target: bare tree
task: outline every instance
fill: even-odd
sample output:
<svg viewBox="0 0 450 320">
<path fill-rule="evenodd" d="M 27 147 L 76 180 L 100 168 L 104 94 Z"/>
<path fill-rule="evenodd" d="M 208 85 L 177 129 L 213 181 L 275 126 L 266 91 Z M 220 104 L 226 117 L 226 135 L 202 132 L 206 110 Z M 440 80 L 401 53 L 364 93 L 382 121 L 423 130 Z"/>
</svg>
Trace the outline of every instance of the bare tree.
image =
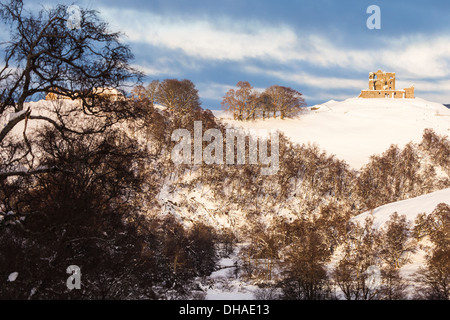
<svg viewBox="0 0 450 320">
<path fill-rule="evenodd" d="M 54 126 L 57 130 L 84 133 L 100 132 L 120 119 L 131 116 L 125 102 L 112 103 L 102 101 L 103 88 L 119 89 L 127 82 L 140 80 L 141 74 L 130 66 L 129 62 L 133 57 L 129 48 L 120 42 L 121 33 L 110 31 L 107 23 L 103 22 L 93 10 L 79 9 L 79 24 L 74 27 L 68 24 L 71 15 L 68 6 L 61 5 L 48 9 L 42 9 L 37 14 L 27 11 L 22 0 L 11 0 L 6 3 L 0 3 L 0 20 L 9 27 L 10 41 L 3 43 L 4 61 L 0 71 L 0 116 L 4 123 L 0 128 L 0 143 L 5 147 L 6 138 L 20 122 L 25 124 L 22 141 L 27 147 L 26 155 L 32 153 L 26 133 L 28 120 L 44 121 Z M 64 111 L 57 103 L 51 111 L 53 115 L 36 114 L 26 102 L 49 93 L 57 96 L 80 101 L 77 110 L 88 116 L 95 116 L 103 121 L 103 126 L 85 129 L 75 126 L 64 121 Z M 15 173 L 2 172 L 2 176 L 15 175 Z M 17 161 L 15 157 L 9 162 Z M 28 172 L 33 172 L 31 167 Z"/>
<path fill-rule="evenodd" d="M 233 114 L 235 120 L 246 120 L 255 119 L 257 115 L 258 95 L 253 89 L 249 82 L 241 81 L 237 83 L 238 90 L 230 89 L 224 97 L 222 102 L 222 106 L 224 110 L 229 111 Z"/>
<path fill-rule="evenodd" d="M 264 92 L 259 95 L 259 97 L 257 101 L 257 108 L 259 112 L 259 114 L 262 118 L 263 120 L 270 117 L 271 114 L 276 114 L 275 108 L 271 97 L 265 92 Z"/>
<path fill-rule="evenodd" d="M 266 89 L 265 93 L 270 97 L 274 108 L 273 116 L 276 118 L 278 112 L 282 120 L 287 117 L 291 117 L 296 115 L 300 112 L 301 108 L 306 106 L 306 102 L 303 98 L 301 93 L 291 88 L 286 87 L 282 86 L 275 85 Z"/>
<path fill-rule="evenodd" d="M 153 104 L 155 104 L 158 90 L 160 84 L 160 80 L 154 80 L 146 86 L 140 85 L 136 86 L 132 91 L 132 96 L 137 99 L 141 100 L 143 99 L 147 99 Z"/>
<path fill-rule="evenodd" d="M 424 214 L 417 216 L 414 232 L 416 238 L 428 237 L 432 243 L 432 247 L 428 248 L 428 253 L 426 257 L 426 264 L 424 268 L 420 268 L 416 275 L 416 280 L 419 285 L 417 289 L 417 297 L 420 298 L 438 300 L 450 300 L 450 206 L 444 203 L 440 203 L 433 212 L 433 213 L 427 216 Z"/>
<path fill-rule="evenodd" d="M 160 83 L 160 81 L 158 80 L 154 80 L 146 86 L 147 97 L 148 97 L 150 101 L 154 104 L 156 103 L 156 99 L 158 90 Z"/>
<path fill-rule="evenodd" d="M 400 273 L 400 269 L 396 269 L 390 266 L 388 266 L 381 269 L 381 273 L 382 281 L 380 291 L 381 295 L 381 299 L 388 300 L 406 300 L 407 296 L 408 283 L 404 280 Z"/>
<path fill-rule="evenodd" d="M 282 286 L 284 297 L 288 299 L 311 300 L 320 300 L 333 298 L 329 286 L 328 276 L 325 265 L 329 260 L 330 256 L 330 252 L 318 232 L 309 230 L 314 228 L 307 229 L 302 226 L 303 229 L 301 234 L 297 234 L 296 238 L 287 251 L 287 256 L 286 260 L 287 268 L 285 272 L 287 276 L 282 282 Z"/>
<path fill-rule="evenodd" d="M 229 111 L 233 114 L 235 120 L 253 120 L 261 117 L 265 119 L 272 115 L 275 119 L 278 115 L 283 119 L 287 117 L 291 117 L 297 115 L 306 104 L 301 93 L 291 88 L 275 85 L 268 88 L 262 93 L 255 91 L 249 82 L 240 81 L 237 85 L 238 89 L 230 89 L 223 98 L 222 105 L 224 110 Z"/>
<path fill-rule="evenodd" d="M 400 216 L 398 213 L 394 213 L 387 222 L 385 228 L 383 228 L 380 240 L 380 256 L 385 263 L 394 268 L 397 269 L 409 262 L 409 257 L 410 253 L 414 253 L 416 249 L 416 245 L 414 241 L 411 240 L 411 233 L 409 225 L 405 215 Z"/>
<path fill-rule="evenodd" d="M 379 236 L 377 231 L 373 229 L 373 217 L 368 217 L 365 221 L 364 227 L 359 224 L 349 223 L 347 238 L 343 244 L 341 256 L 337 263 L 333 273 L 333 279 L 344 295 L 345 299 L 350 300 L 371 300 L 378 299 L 380 294 L 380 288 L 367 286 L 367 280 L 369 276 L 367 272 L 369 267 L 379 265 L 378 249 L 377 246 Z"/>
<path fill-rule="evenodd" d="M 192 81 L 188 80 L 167 79 L 160 83 L 156 92 L 156 101 L 169 109 L 169 111 L 185 115 L 190 112 L 197 111 L 200 109 L 201 104 L 197 89 Z"/>
</svg>

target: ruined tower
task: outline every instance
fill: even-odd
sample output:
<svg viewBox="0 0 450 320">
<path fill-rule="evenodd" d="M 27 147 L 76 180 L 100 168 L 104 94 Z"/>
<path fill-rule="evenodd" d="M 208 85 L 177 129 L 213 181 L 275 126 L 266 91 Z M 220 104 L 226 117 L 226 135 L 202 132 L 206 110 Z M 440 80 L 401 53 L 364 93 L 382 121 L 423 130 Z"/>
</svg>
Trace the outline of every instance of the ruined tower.
<svg viewBox="0 0 450 320">
<path fill-rule="evenodd" d="M 399 98 L 414 99 L 414 86 L 409 87 L 402 90 L 396 90 L 395 85 L 396 78 L 395 73 L 391 72 L 384 72 L 379 70 L 376 72 L 371 72 L 369 75 L 369 90 L 361 90 L 360 98 Z"/>
</svg>

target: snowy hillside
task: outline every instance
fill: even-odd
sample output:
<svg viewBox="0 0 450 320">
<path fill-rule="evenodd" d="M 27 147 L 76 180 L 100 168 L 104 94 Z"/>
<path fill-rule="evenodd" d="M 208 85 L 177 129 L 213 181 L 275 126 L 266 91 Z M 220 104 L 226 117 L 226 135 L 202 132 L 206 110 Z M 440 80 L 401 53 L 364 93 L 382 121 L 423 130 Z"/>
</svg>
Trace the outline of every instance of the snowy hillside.
<svg viewBox="0 0 450 320">
<path fill-rule="evenodd" d="M 420 142 L 425 128 L 432 128 L 439 135 L 450 135 L 450 109 L 441 104 L 428 101 L 420 98 L 412 99 L 372 99 L 352 98 L 339 102 L 332 100 L 322 104 L 306 108 L 305 112 L 296 118 L 283 120 L 277 119 L 250 121 L 245 122 L 232 120 L 230 116 L 223 112 L 219 111 L 214 112 L 216 116 L 227 124 L 246 129 L 276 129 L 282 132 L 294 142 L 301 144 L 305 143 L 315 143 L 330 154 L 335 154 L 338 159 L 344 160 L 355 169 L 359 169 L 368 162 L 370 155 L 379 154 L 387 150 L 391 144 L 397 144 L 401 147 L 409 142 Z M 33 111 L 32 115 L 47 115 L 47 109 L 51 107 L 52 102 L 43 100 L 38 102 L 32 102 L 28 104 Z M 20 134 L 23 130 L 23 124 L 14 129 L 15 134 Z M 29 128 L 34 127 L 38 122 L 30 121 Z M 64 101 L 69 105 L 76 105 L 76 102 Z M 7 120 L 0 119 L 0 125 Z M 164 107 L 156 106 L 159 110 Z"/>
<path fill-rule="evenodd" d="M 416 143 L 421 140 L 424 129 L 433 128 L 436 133 L 443 135 L 450 135 L 450 110 L 441 104 L 430 102 L 420 98 L 412 99 L 372 99 L 352 98 L 341 102 L 333 101 L 307 108 L 306 112 L 297 118 L 282 120 L 278 119 L 260 120 L 252 122 L 245 122 L 235 121 L 225 114 L 218 112 L 217 116 L 230 125 L 247 129 L 277 129 L 283 132 L 293 141 L 301 144 L 306 143 L 317 143 L 321 148 L 345 161 L 356 170 L 368 162 L 369 157 L 374 154 L 379 154 L 388 149 L 391 144 L 397 144 L 401 147 L 411 141 Z"/>
<path fill-rule="evenodd" d="M 407 220 L 413 223 L 418 214 L 423 213 L 429 214 L 441 203 L 445 203 L 450 205 L 450 189 L 446 189 L 414 198 L 393 203 L 387 204 L 370 211 L 361 214 L 352 219 L 355 221 L 359 221 L 362 225 L 367 216 L 373 215 L 374 219 L 374 228 L 381 228 L 389 219 L 392 214 L 396 212 L 400 215 L 406 215 Z"/>
<path fill-rule="evenodd" d="M 417 216 L 422 213 L 431 214 L 440 203 L 450 204 L 450 189 L 445 189 L 439 191 L 410 199 L 387 204 L 370 211 L 361 214 L 353 218 L 352 220 L 363 225 L 365 220 L 369 215 L 373 215 L 373 227 L 378 230 L 384 227 L 386 222 L 390 219 L 391 215 L 396 212 L 400 215 L 405 215 L 408 222 L 410 222 L 412 227 Z M 406 279 L 410 279 L 411 280 L 414 275 L 425 263 L 426 250 L 424 250 L 424 246 L 429 246 L 430 242 L 425 239 L 419 242 L 420 246 L 417 247 L 417 251 L 410 256 L 410 261 L 401 268 L 401 275 Z"/>
<path fill-rule="evenodd" d="M 311 248 L 321 248 L 321 259 L 312 261 L 321 273 L 319 283 L 331 283 L 329 292 L 323 291 L 327 298 L 343 298 L 338 282 L 342 280 L 334 272 L 345 257 L 350 264 L 359 259 L 372 259 L 363 248 L 365 242 L 346 235 L 360 231 L 349 230 L 349 219 L 363 223 L 367 216 L 374 215 L 374 229 L 381 229 L 394 212 L 405 216 L 412 223 L 419 213 L 431 213 L 440 202 L 450 204 L 450 143 L 446 138 L 450 132 L 450 108 L 418 98 L 413 100 L 369 99 L 352 98 L 341 102 L 332 101 L 308 108 L 295 119 L 276 119 L 242 122 L 232 120 L 225 113 L 215 113 L 223 123 L 246 129 L 278 129 L 295 143 L 285 142 L 287 147 L 280 149 L 280 168 L 275 175 L 265 176 L 260 174 L 259 165 L 189 166 L 176 166 L 171 163 L 170 136 L 181 124 L 173 120 L 180 115 L 165 112 L 164 107 L 158 106 L 142 122 L 118 123 L 117 127 L 136 140 L 148 155 L 141 164 L 145 189 L 136 201 L 145 204 L 139 209 L 156 227 L 157 236 L 166 234 L 167 246 L 175 245 L 189 263 L 210 262 L 201 273 L 196 274 L 192 289 L 201 299 L 248 299 L 278 297 L 290 298 L 291 288 L 296 286 L 289 275 L 307 270 L 299 265 L 304 261 L 308 261 Z M 415 285 L 412 276 L 426 264 L 427 245 L 431 244 L 426 239 L 420 241 L 417 247 L 397 269 L 408 285 Z M 51 107 L 67 108 L 72 115 L 74 128 L 85 122 L 76 102 L 64 101 L 56 102 L 41 101 L 28 103 L 33 116 L 44 115 L 52 118 Z M 370 156 L 383 153 L 394 143 L 402 147 L 409 142 L 419 143 L 423 140 L 422 144 L 389 153 L 380 160 L 369 164 Z M 185 246 L 184 232 L 187 240 L 198 239 L 199 244 L 211 244 L 211 254 L 194 253 L 191 245 Z M 173 250 L 174 254 L 167 270 L 179 269 L 178 251 Z M 32 120 L 28 123 L 29 137 L 33 137 L 33 129 L 46 122 Z M 19 124 L 10 136 L 20 138 L 24 127 Z M 333 154 L 357 170 L 366 165 L 363 170 L 355 171 L 327 154 Z M 11 120 L 17 113 L 0 118 L 0 126 Z M 426 128 L 432 128 L 439 136 L 429 133 L 428 139 L 422 138 Z M 302 145 L 315 143 L 327 153 Z M 346 248 L 351 248 L 355 254 L 346 256 Z M 215 121 L 207 112 L 203 119 Z M 183 125 L 197 120 L 192 116 Z M 356 274 L 363 275 L 366 270 L 361 269 Z M 40 149 L 36 147 L 35 155 L 39 155 Z M 408 244 L 415 240 L 408 236 Z M 358 276 L 355 283 L 364 279 Z"/>
</svg>

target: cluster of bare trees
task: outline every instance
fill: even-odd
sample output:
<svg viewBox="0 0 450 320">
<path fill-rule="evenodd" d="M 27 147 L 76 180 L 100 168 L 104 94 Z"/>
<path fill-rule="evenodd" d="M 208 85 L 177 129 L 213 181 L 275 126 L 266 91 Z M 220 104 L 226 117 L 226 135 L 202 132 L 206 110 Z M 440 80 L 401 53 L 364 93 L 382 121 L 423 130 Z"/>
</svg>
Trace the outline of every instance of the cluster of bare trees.
<svg viewBox="0 0 450 320">
<path fill-rule="evenodd" d="M 182 80 L 172 79 L 167 79 L 162 81 L 156 80 L 153 81 L 146 86 L 141 85 L 134 88 L 132 92 L 133 97 L 140 99 L 147 99 L 152 103 L 161 105 L 168 108 L 168 111 L 183 115 L 197 111 L 200 108 L 201 104 L 197 89 L 192 81 L 186 79 Z"/>
<path fill-rule="evenodd" d="M 431 135 L 428 129 L 424 134 L 424 141 L 420 144 L 410 144 L 401 149 L 394 145 L 381 155 L 372 157 L 371 161 L 359 172 L 354 172 L 343 162 L 321 151 L 316 145 L 294 145 L 284 136 L 280 134 L 280 169 L 275 175 L 262 179 L 258 173 L 259 166 L 232 166 L 227 168 L 205 167 L 201 176 L 192 181 L 193 185 L 210 183 L 216 199 L 225 198 L 227 204 L 222 210 L 245 210 L 248 223 L 245 237 L 251 243 L 241 251 L 241 275 L 261 284 L 263 288 L 258 293 L 258 297 L 294 299 L 336 299 L 335 290 L 342 292 L 341 299 L 393 299 L 420 298 L 419 292 L 429 292 L 432 281 L 423 276 L 418 284 L 418 292 L 412 295 L 409 284 L 415 280 L 401 278 L 400 271 L 417 247 L 413 237 L 413 226 L 402 216 L 394 214 L 381 230 L 375 230 L 370 219 L 363 225 L 349 223 L 351 217 L 361 212 L 389 203 L 432 192 L 450 186 L 448 178 L 437 176 L 434 169 L 446 163 L 432 149 L 423 147 L 427 140 L 437 141 L 436 150 L 444 150 L 449 139 Z M 448 247 L 435 255 L 430 254 L 428 270 L 438 267 L 440 272 L 426 272 L 427 276 L 442 277 L 433 280 L 436 287 L 440 284 L 443 295 L 426 295 L 427 299 L 444 297 L 450 273 L 443 266 L 441 258 L 448 257 Z M 258 222 L 259 217 L 270 212 L 277 212 L 279 203 L 291 202 L 299 198 L 299 204 L 291 214 L 298 217 L 291 222 L 283 218 L 268 225 Z M 379 268 L 381 281 L 377 289 L 367 284 L 370 275 L 366 270 L 373 265 Z M 338 248 L 343 253 L 332 272 L 326 267 Z M 420 157 L 429 157 L 429 162 L 419 161 Z"/>
<path fill-rule="evenodd" d="M 450 160 L 448 156 L 450 153 L 450 142 L 446 136 L 441 136 L 437 134 L 431 129 L 425 129 L 422 142 L 420 145 L 430 156 L 432 158 L 433 162 L 441 166 L 442 169 L 450 175 Z"/>
<path fill-rule="evenodd" d="M 407 298 L 407 283 L 400 275 L 399 271 L 402 266 L 409 262 L 410 254 L 416 251 L 416 244 L 411 235 L 412 229 L 405 216 L 400 216 L 395 212 L 384 227 L 378 230 L 373 228 L 373 217 L 369 217 L 362 226 L 358 224 L 350 224 L 343 245 L 342 252 L 331 277 L 343 294 L 345 299 L 352 300 L 371 300 L 376 299 L 395 300 Z M 370 276 L 374 277 L 374 283 L 370 282 Z"/>
<path fill-rule="evenodd" d="M 450 186 L 450 181 L 448 177 L 438 177 L 436 168 L 440 168 L 444 171 L 450 172 L 446 160 L 450 151 L 448 138 L 440 137 L 429 130 L 425 130 L 422 142 L 418 145 L 410 143 L 402 149 L 395 145 L 392 146 L 382 154 L 372 156 L 369 163 L 362 168 L 358 176 L 354 189 L 361 202 L 361 209 L 372 209 L 381 205 L 418 196 L 448 187 Z M 430 148 L 430 139 L 438 141 Z M 426 162 L 420 159 L 425 156 L 431 160 Z M 442 153 L 437 153 L 438 149 Z"/>
<path fill-rule="evenodd" d="M 363 224 L 351 222 L 344 217 L 330 224 L 326 223 L 327 217 L 321 215 L 334 211 L 339 216 L 341 208 L 330 206 L 313 219 L 302 218 L 289 223 L 279 221 L 268 233 L 260 233 L 261 225 L 253 235 L 251 243 L 242 251 L 243 259 L 242 265 L 245 275 L 262 284 L 262 289 L 256 292 L 257 298 L 313 300 L 334 299 L 359 300 L 386 300 L 427 299 L 450 300 L 449 240 L 450 206 L 441 203 L 430 215 L 418 215 L 414 225 L 395 212 L 380 230 L 373 227 L 373 217 L 368 217 Z M 401 275 L 400 270 L 404 265 L 410 262 L 411 254 L 419 250 L 418 241 L 426 237 L 433 243 L 427 248 L 426 265 L 408 279 Z M 340 240 L 337 247 L 329 246 L 331 234 L 337 235 Z M 328 266 L 334 254 L 333 267 Z"/>
<path fill-rule="evenodd" d="M 194 109 L 196 116 L 208 118 L 209 114 L 200 109 L 198 95 L 190 81 L 166 81 L 161 84 L 160 96 L 173 112 L 157 112 L 149 100 L 135 99 L 112 101 L 96 97 L 97 87 L 121 89 L 131 82 L 139 84 L 142 74 L 130 66 L 132 55 L 128 47 L 121 43 L 121 34 L 110 32 L 109 25 L 100 19 L 97 12 L 80 8 L 80 28 L 68 28 L 69 11 L 67 4 L 44 9 L 37 13 L 27 11 L 22 0 L 11 0 L 0 4 L 0 18 L 10 32 L 10 41 L 2 44 L 5 57 L 0 70 L 0 277 L 5 280 L 13 272 L 19 275 L 15 281 L 0 281 L 0 299 L 152 299 L 190 297 L 193 278 L 211 273 L 216 257 L 215 234 L 212 228 L 198 224 L 189 230 L 173 220 L 151 215 L 160 209 L 155 199 L 161 187 L 166 160 L 163 156 L 164 142 L 170 140 L 172 126 L 179 127 L 180 116 Z M 82 271 L 82 289 L 71 291 L 65 286 L 66 270 L 69 265 L 78 265 Z M 129 129 L 148 133 L 155 145 L 150 149 L 131 135 Z M 27 102 L 50 92 L 68 98 L 41 104 Z"/>
<path fill-rule="evenodd" d="M 241 81 L 237 83 L 237 89 L 230 89 L 223 98 L 222 105 L 223 109 L 231 113 L 235 120 L 245 121 L 258 119 L 260 118 L 264 119 L 272 117 L 274 118 L 279 117 L 282 119 L 295 116 L 299 114 L 302 107 L 306 107 L 306 103 L 301 93 L 291 88 L 277 85 L 272 86 L 266 89 L 261 93 L 257 91 L 251 86 L 249 82 Z"/>
<path fill-rule="evenodd" d="M 192 81 L 186 79 L 182 80 L 174 79 L 166 79 L 162 81 L 155 80 L 145 86 L 141 85 L 134 87 L 131 93 L 131 98 L 136 102 L 142 103 L 143 102 L 149 105 L 165 107 L 166 116 L 169 116 L 173 125 L 173 130 L 181 128 L 190 129 L 193 127 L 194 121 L 205 121 L 203 125 L 210 126 L 212 122 L 205 119 L 206 112 L 210 114 L 207 118 L 213 117 L 212 112 L 201 109 L 201 103 L 198 91 L 195 85 Z M 154 123 L 149 125 L 155 127 Z M 152 114 L 158 116 L 156 112 Z M 159 114 L 165 113 L 161 111 Z"/>
</svg>

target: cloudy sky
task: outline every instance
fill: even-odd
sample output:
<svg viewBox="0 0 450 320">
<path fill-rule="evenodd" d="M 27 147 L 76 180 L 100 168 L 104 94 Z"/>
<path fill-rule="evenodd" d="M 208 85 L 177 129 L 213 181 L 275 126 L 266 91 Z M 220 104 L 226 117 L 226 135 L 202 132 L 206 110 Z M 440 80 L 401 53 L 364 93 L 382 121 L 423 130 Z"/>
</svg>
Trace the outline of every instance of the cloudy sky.
<svg viewBox="0 0 450 320">
<path fill-rule="evenodd" d="M 291 87 L 303 93 L 309 106 L 332 99 L 341 100 L 356 96 L 368 86 L 368 73 L 379 69 L 397 73 L 397 89 L 416 85 L 416 96 L 442 103 L 450 103 L 450 1 L 315 0 L 306 1 L 296 0 L 140 0 L 136 1 L 96 0 L 64 1 L 42 0 L 32 2 L 48 5 L 57 2 L 78 5 L 99 11 L 102 17 L 110 23 L 112 29 L 124 32 L 135 56 L 134 64 L 146 73 L 148 81 L 167 78 L 190 79 L 196 84 L 205 108 L 220 109 L 220 102 L 225 92 L 239 81 L 248 81 L 256 88 L 261 89 L 276 84 Z M 369 30 L 365 24 L 370 15 L 365 12 L 370 5 L 378 5 L 381 10 L 381 30 Z"/>
</svg>

